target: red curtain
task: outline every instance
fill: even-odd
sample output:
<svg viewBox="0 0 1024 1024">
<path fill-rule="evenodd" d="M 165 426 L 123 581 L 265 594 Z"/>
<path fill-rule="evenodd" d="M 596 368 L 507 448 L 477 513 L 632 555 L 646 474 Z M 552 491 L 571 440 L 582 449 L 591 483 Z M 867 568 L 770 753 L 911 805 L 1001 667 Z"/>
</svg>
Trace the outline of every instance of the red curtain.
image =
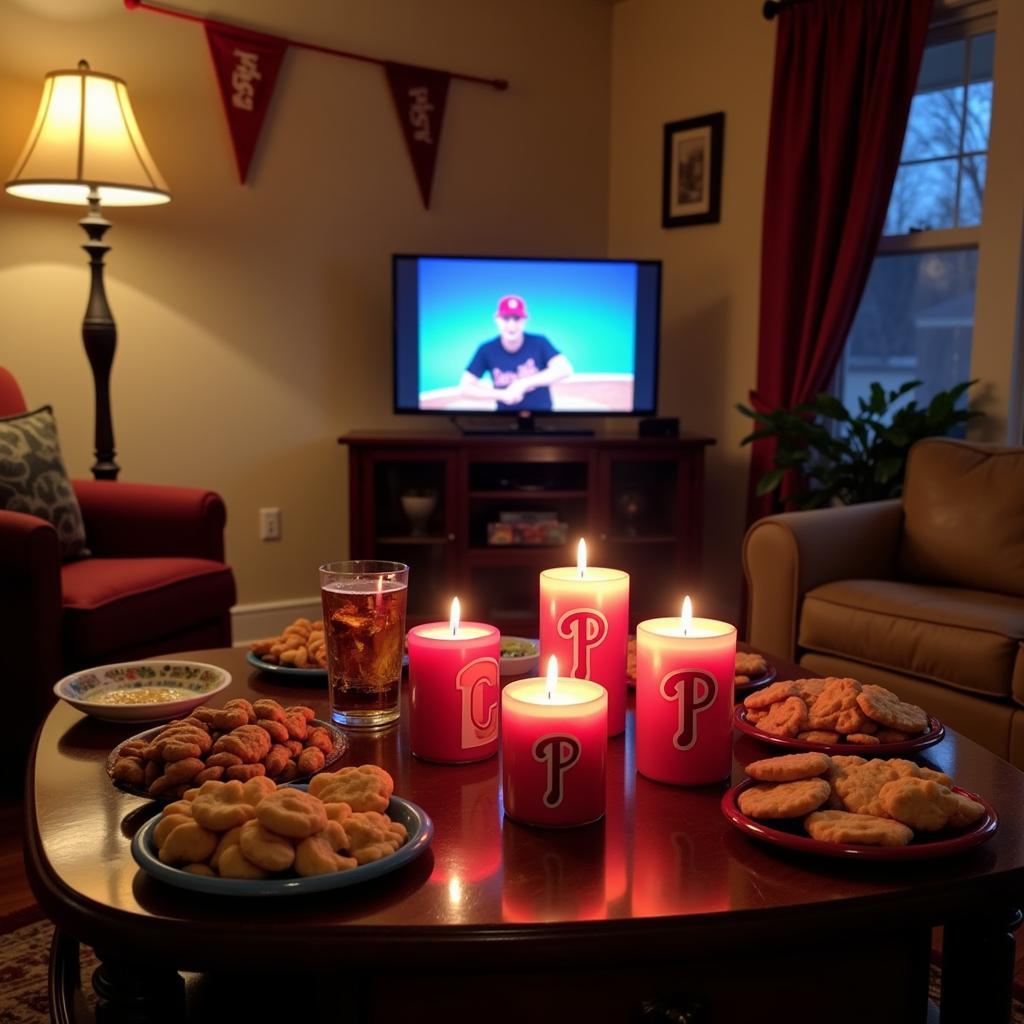
<svg viewBox="0 0 1024 1024">
<path fill-rule="evenodd" d="M 834 372 L 863 291 L 883 227 L 924 46 L 932 0 L 810 0 L 783 11 L 779 17 L 764 205 L 757 389 L 749 394 L 753 409 L 764 412 L 805 402 L 825 388 Z M 769 439 L 752 444 L 748 513 L 750 521 L 773 511 L 773 496 L 754 497 L 756 483 L 772 466 L 774 444 Z"/>
</svg>

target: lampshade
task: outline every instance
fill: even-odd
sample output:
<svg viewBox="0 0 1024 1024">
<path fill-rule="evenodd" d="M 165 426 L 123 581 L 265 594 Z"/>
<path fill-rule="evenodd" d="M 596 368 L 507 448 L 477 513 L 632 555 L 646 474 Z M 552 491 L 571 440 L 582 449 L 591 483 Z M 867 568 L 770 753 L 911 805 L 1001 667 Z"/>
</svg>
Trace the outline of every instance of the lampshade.
<svg viewBox="0 0 1024 1024">
<path fill-rule="evenodd" d="M 166 184 L 151 158 L 136 121 L 124 81 L 114 76 L 93 72 L 83 60 L 77 70 L 63 70 L 47 73 L 40 105 L 32 132 L 5 188 L 11 195 L 57 203 L 87 204 L 90 188 L 96 188 L 103 206 L 136 206 L 162 204 L 171 200 Z"/>
</svg>

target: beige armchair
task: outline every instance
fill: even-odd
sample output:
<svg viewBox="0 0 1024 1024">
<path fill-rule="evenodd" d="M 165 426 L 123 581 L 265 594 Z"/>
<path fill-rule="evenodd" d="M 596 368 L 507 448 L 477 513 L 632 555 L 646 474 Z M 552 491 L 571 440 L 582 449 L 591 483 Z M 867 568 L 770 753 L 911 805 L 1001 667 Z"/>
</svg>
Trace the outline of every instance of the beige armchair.
<svg viewBox="0 0 1024 1024">
<path fill-rule="evenodd" d="M 774 515 L 758 521 L 749 529 L 743 544 L 743 564 L 749 590 L 747 640 L 760 649 L 798 661 L 810 674 L 848 676 L 886 686 L 1019 767 L 1024 767 L 1024 448 L 999 447 L 931 437 L 916 444 L 910 452 L 903 499 Z"/>
</svg>

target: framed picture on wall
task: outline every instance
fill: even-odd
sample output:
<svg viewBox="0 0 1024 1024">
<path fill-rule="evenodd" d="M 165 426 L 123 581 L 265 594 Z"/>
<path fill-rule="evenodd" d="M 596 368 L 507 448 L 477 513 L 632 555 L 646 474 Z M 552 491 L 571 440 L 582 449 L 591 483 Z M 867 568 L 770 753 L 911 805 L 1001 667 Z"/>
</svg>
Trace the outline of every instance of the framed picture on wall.
<svg viewBox="0 0 1024 1024">
<path fill-rule="evenodd" d="M 662 225 L 667 228 L 720 222 L 721 183 L 724 131 L 724 113 L 719 113 L 668 123 L 664 128 Z"/>
</svg>

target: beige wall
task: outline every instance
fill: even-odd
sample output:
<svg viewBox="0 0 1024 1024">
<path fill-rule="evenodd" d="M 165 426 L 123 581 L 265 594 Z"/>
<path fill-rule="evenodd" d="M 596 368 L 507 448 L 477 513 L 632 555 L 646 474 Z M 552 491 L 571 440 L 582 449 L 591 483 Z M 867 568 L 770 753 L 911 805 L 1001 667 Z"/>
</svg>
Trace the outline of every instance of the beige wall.
<svg viewBox="0 0 1024 1024">
<path fill-rule="evenodd" d="M 729 0 L 721 3 L 680 3 L 675 0 L 635 0 L 616 5 L 613 34 L 612 113 L 609 246 L 612 255 L 643 255 L 664 260 L 663 279 L 660 405 L 663 414 L 678 416 L 684 429 L 716 437 L 718 443 L 708 450 L 704 580 L 697 613 L 739 621 L 739 545 L 743 530 L 748 454 L 737 445 L 750 423 L 734 410 L 755 383 L 762 201 L 774 48 L 775 28 L 761 18 L 758 5 Z M 719 111 L 726 113 L 721 223 L 665 230 L 661 226 L 662 127 L 665 123 Z"/>
<path fill-rule="evenodd" d="M 12 167 L 32 124 L 44 73 L 87 58 L 94 68 L 125 77 L 146 140 L 175 197 L 168 207 L 113 211 L 106 284 L 120 334 L 112 385 L 115 432 L 122 479 L 216 487 L 229 508 L 227 545 L 243 604 L 314 597 L 318 563 L 347 553 L 347 462 L 335 438 L 347 430 L 410 424 L 391 416 L 390 257 L 395 250 L 603 256 L 606 250 L 611 6 L 600 0 L 517 0 L 516 4 L 463 0 L 387 0 L 383 2 L 228 0 L 185 7 L 276 34 L 403 61 L 510 79 L 508 92 L 457 82 L 451 87 L 430 212 L 423 211 L 381 68 L 294 50 L 287 55 L 248 187 L 239 187 L 204 34 L 200 26 L 123 7 L 121 0 L 5 0 L 0 6 L 0 174 Z M 85 476 L 92 461 L 91 378 L 79 335 L 88 286 L 78 208 L 29 202 L 2 195 L 0 199 L 0 306 L 4 311 L 0 362 L 15 371 L 31 404 L 53 403 L 70 472 Z M 260 543 L 257 510 L 263 505 L 283 509 L 284 540 Z"/>
</svg>

